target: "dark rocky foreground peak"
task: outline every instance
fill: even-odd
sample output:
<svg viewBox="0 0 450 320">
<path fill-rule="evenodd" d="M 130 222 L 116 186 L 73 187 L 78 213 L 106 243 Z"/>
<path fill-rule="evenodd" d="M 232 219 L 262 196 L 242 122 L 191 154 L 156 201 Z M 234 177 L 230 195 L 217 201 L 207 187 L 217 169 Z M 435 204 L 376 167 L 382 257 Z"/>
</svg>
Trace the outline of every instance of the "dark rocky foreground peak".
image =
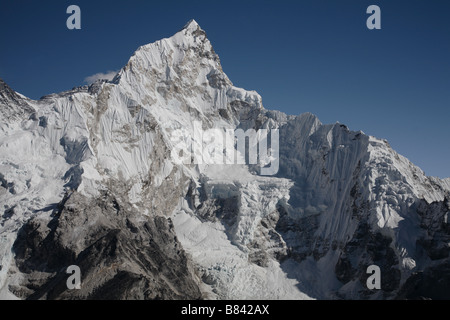
<svg viewBox="0 0 450 320">
<path fill-rule="evenodd" d="M 97 199 L 87 199 L 78 193 L 74 193 L 56 208 L 50 221 L 37 218 L 29 220 L 20 230 L 13 248 L 16 254 L 16 266 L 25 277 L 19 287 L 10 286 L 10 291 L 23 299 L 200 299 L 201 295 L 196 277 L 183 249 L 177 239 L 170 219 L 158 216 L 146 217 L 138 215 L 129 207 L 124 206 L 114 197 L 105 193 Z M 81 290 L 68 290 L 66 283 L 69 276 L 66 272 L 69 265 L 78 265 L 81 271 Z"/>
</svg>

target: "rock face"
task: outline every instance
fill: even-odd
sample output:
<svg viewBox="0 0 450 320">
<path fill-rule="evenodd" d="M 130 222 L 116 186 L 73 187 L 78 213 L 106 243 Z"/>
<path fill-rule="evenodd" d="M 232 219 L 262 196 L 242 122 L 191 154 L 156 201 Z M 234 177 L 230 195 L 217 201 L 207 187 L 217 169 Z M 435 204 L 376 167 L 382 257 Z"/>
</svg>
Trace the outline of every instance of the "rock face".
<svg viewBox="0 0 450 320">
<path fill-rule="evenodd" d="M 450 242 L 449 205 L 448 197 L 441 201 L 437 201 L 429 204 L 425 201 L 420 201 L 417 208 L 417 211 L 423 231 L 417 242 L 417 249 L 420 259 L 421 268 L 413 272 L 410 278 L 408 278 L 399 294 L 399 298 L 414 299 L 443 299 L 448 300 L 450 297 L 449 285 L 450 287 L 450 253 L 449 244 Z"/>
<path fill-rule="evenodd" d="M 28 103 L 28 99 L 12 90 L 1 78 L 0 81 L 0 114 L 3 119 L 10 122 L 21 119 L 25 119 L 25 118 L 30 116 L 34 110 Z"/>
<path fill-rule="evenodd" d="M 201 295 L 193 268 L 175 235 L 173 226 L 169 220 L 158 216 L 143 218 L 133 213 L 133 209 L 107 193 L 96 199 L 88 199 L 78 193 L 74 193 L 59 205 L 49 221 L 39 218 L 32 218 L 21 228 L 13 247 L 17 269 L 23 276 L 19 286 L 10 286 L 10 290 L 18 297 L 29 299 L 200 299 Z M 82 273 L 82 284 L 80 290 L 68 290 L 66 283 L 68 276 L 66 270 L 69 265 L 78 265 Z"/>
<path fill-rule="evenodd" d="M 173 36 L 139 48 L 112 81 L 101 81 L 33 101 L 13 91 L 4 82 L 0 82 L 0 238 L 0 298 L 47 299 L 359 299 L 449 298 L 449 204 L 450 180 L 428 177 L 417 167 L 393 150 L 386 141 L 350 130 L 343 123 L 324 125 L 311 112 L 293 116 L 265 109 L 258 93 L 235 87 L 223 71 L 219 59 L 205 33 L 195 21 L 191 21 Z M 279 133 L 279 170 L 272 176 L 261 176 L 261 164 L 220 164 L 207 162 L 217 149 L 227 149 L 210 141 L 193 142 L 191 138 L 209 129 L 255 131 L 268 130 L 272 147 L 273 132 Z M 202 157 L 192 152 L 190 161 L 181 163 L 174 160 L 174 151 L 180 138 L 194 143 L 193 149 L 201 147 Z M 67 270 L 69 265 L 79 265 L 82 277 L 81 290 L 67 290 Z M 367 267 L 377 265 L 381 272 L 381 289 L 367 289 Z M 251 159 L 248 149 L 235 158 Z M 187 130 L 188 135 L 176 136 L 179 129 Z"/>
</svg>

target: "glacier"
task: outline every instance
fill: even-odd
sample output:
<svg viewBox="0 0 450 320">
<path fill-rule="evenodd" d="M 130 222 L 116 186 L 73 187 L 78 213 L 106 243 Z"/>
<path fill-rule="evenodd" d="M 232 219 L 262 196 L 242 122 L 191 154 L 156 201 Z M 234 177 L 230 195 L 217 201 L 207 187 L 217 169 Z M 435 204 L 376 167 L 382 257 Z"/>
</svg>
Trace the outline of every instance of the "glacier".
<svg viewBox="0 0 450 320">
<path fill-rule="evenodd" d="M 343 124 L 322 124 L 314 114 L 306 113 L 295 116 L 265 109 L 259 93 L 235 87 L 222 69 L 220 62 L 204 30 L 192 19 L 176 35 L 140 47 L 112 80 L 99 80 L 90 85 L 32 100 L 13 90 L 0 79 L 0 205 L 0 299 L 77 299 L 88 298 L 137 299 L 371 299 L 450 298 L 450 221 L 450 180 L 426 176 L 422 170 L 392 149 L 387 141 L 351 130 Z M 261 176 L 256 165 L 235 164 L 229 165 L 175 163 L 170 155 L 174 145 L 171 135 L 179 129 L 190 128 L 195 121 L 205 129 L 279 130 L 279 172 L 273 176 Z M 83 289 L 72 291 L 65 289 L 65 268 L 73 263 L 81 266 Z M 371 290 L 365 287 L 367 266 L 377 264 L 381 270 L 381 290 Z"/>
</svg>

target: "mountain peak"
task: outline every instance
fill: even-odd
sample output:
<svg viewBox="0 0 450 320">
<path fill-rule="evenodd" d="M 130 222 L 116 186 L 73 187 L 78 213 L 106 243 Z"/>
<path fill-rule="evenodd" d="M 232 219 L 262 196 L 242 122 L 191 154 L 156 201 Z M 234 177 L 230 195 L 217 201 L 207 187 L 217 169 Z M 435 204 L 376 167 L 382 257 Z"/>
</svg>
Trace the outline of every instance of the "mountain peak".
<svg viewBox="0 0 450 320">
<path fill-rule="evenodd" d="M 4 102 L 8 100 L 21 100 L 21 97 L 12 89 L 10 87 L 4 80 L 0 78 L 0 102 Z"/>
<path fill-rule="evenodd" d="M 201 28 L 197 22 L 193 19 L 191 19 L 191 20 L 187 22 L 183 28 L 183 30 L 194 31 L 200 28 L 201 30 Z"/>
<path fill-rule="evenodd" d="M 8 86 L 4 80 L 0 78 L 0 92 L 7 91 L 11 91 L 10 87 Z"/>
<path fill-rule="evenodd" d="M 144 45 L 138 48 L 127 64 L 118 74 L 112 82 L 118 83 L 125 73 L 131 70 L 131 73 L 124 77 L 129 80 L 133 78 L 139 83 L 147 81 L 150 85 L 155 83 L 154 73 L 150 74 L 145 70 L 157 70 L 161 77 L 157 80 L 162 82 L 178 80 L 192 84 L 209 81 L 214 85 L 221 86 L 225 84 L 232 84 L 225 75 L 219 75 L 223 72 L 219 59 L 206 35 L 206 33 L 193 18 L 179 31 L 171 37 L 165 38 L 149 44 Z M 203 79 L 204 75 L 208 75 L 208 79 Z M 191 72 L 196 69 L 198 72 Z M 190 72 L 192 76 L 187 76 Z M 199 78 L 194 78 L 196 74 Z"/>
<path fill-rule="evenodd" d="M 450 180 L 432 179 L 381 140 L 351 131 L 339 124 L 324 125 L 311 113 L 293 116 L 263 108 L 261 97 L 255 92 L 235 87 L 222 70 L 219 59 L 205 33 L 192 19 L 182 30 L 174 35 L 140 47 L 112 82 L 98 82 L 35 101 L 30 100 L 15 92 L 0 78 L 0 299 L 172 299 L 296 300 L 309 298 L 324 299 L 448 299 L 450 295 L 449 200 Z M 73 261 L 83 267 L 83 284 L 81 290 L 65 290 L 66 282 L 60 271 Z M 262 176 L 262 167 L 268 164 L 277 174 Z M 368 279 L 366 266 L 378 266 L 379 270 Z M 374 280 L 380 284 L 380 290 L 369 289 Z M 58 214 L 49 214 L 54 207 Z M 99 277 L 99 265 L 104 266 Z"/>
</svg>

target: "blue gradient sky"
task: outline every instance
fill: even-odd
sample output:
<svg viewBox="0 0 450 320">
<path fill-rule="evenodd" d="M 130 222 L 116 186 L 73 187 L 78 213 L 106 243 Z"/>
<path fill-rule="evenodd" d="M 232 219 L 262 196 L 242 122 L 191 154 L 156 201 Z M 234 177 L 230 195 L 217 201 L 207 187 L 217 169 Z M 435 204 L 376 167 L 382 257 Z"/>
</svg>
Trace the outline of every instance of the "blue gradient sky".
<svg viewBox="0 0 450 320">
<path fill-rule="evenodd" d="M 83 84 L 86 77 L 96 73 L 120 69 L 139 46 L 173 35 L 189 20 L 194 18 L 206 32 L 221 60 L 224 70 L 236 86 L 260 92 L 266 109 L 277 109 L 290 114 L 299 114 L 307 111 L 316 114 L 323 123 L 339 122 L 347 124 L 351 130 L 361 130 L 368 134 L 387 139 L 393 148 L 422 168 L 427 175 L 450 177 L 450 22 L 450 1 L 434 0 L 402 0 L 388 1 L 342 0 L 266 1 L 262 0 L 156 1 L 131 0 L 123 1 L 70 1 L 1 0 L 0 5 L 0 26 L 2 33 L 0 52 L 0 76 L 15 90 L 34 99 L 53 92 L 59 92 Z M 366 9 L 371 3 L 381 7 L 382 30 L 367 30 L 366 25 Z M 68 30 L 66 9 L 71 3 L 81 7 L 82 30 Z"/>
</svg>

